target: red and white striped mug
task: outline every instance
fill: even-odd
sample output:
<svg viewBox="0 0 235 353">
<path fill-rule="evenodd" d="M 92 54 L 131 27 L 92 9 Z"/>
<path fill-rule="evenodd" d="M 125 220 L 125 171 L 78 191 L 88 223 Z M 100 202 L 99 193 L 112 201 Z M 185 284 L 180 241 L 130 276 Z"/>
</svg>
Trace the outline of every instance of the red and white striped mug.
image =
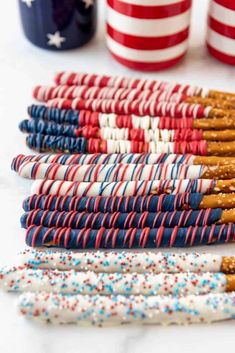
<svg viewBox="0 0 235 353">
<path fill-rule="evenodd" d="M 235 0 L 211 0 L 209 8 L 208 20 L 207 41 L 207 46 L 210 53 L 216 58 L 226 63 L 231 65 L 235 65 Z"/>
<path fill-rule="evenodd" d="M 165 69 L 177 63 L 183 58 L 187 51 L 192 0 L 107 0 L 108 9 L 107 10 L 107 44 L 110 51 L 114 58 L 122 64 L 130 68 L 145 71 L 151 71 Z"/>
</svg>

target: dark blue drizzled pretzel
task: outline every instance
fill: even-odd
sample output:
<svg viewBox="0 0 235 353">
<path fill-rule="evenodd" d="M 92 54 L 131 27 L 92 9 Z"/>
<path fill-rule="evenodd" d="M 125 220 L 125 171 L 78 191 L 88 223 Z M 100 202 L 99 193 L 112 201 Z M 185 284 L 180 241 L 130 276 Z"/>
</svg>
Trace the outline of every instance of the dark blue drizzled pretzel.
<svg viewBox="0 0 235 353">
<path fill-rule="evenodd" d="M 40 119 L 38 120 L 26 120 L 21 121 L 19 125 L 19 129 L 23 132 L 28 133 L 41 133 L 45 135 L 74 137 L 75 138 L 80 136 L 88 139 L 89 138 L 112 139 L 117 140 L 121 139 L 126 140 L 141 142 L 149 142 L 149 138 L 152 141 L 158 142 L 152 135 L 155 130 L 141 129 L 126 129 L 112 128 L 108 127 L 104 128 L 96 127 L 89 125 L 78 127 L 75 125 L 69 124 L 58 124 L 54 122 L 46 121 Z M 166 142 L 191 141 L 199 141 L 205 138 L 201 135 L 204 133 L 200 130 L 182 129 L 176 129 L 173 134 L 171 129 L 169 132 L 168 137 Z M 167 130 L 159 130 L 160 137 L 162 134 L 166 135 Z M 217 132 L 213 132 L 215 135 L 215 140 L 217 137 Z M 146 138 L 146 133 L 150 135 Z M 161 139 L 159 136 L 159 142 Z M 213 139 L 213 136 L 210 138 Z"/>
<path fill-rule="evenodd" d="M 78 125 L 79 127 L 79 111 L 71 110 L 66 110 L 54 108 L 47 108 L 46 106 L 42 105 L 31 105 L 28 109 L 28 113 L 31 118 L 36 119 L 40 119 L 54 122 L 60 124 L 67 124 Z"/>
<path fill-rule="evenodd" d="M 168 228 L 162 227 L 154 229 L 146 228 L 142 229 L 132 228 L 127 230 L 99 228 L 99 230 L 89 229 L 84 229 L 76 230 L 69 228 L 47 228 L 40 226 L 38 227 L 33 225 L 28 228 L 26 235 L 26 242 L 28 246 L 35 247 L 47 246 L 70 249 L 99 249 L 103 248 L 107 249 L 142 248 L 180 247 L 186 247 L 199 245 L 220 244 L 226 243 L 235 240 L 235 224 L 227 224 L 198 227 L 178 228 L 180 227 Z"/>
<path fill-rule="evenodd" d="M 159 212 L 153 213 L 147 212 L 139 213 L 135 212 L 123 213 L 119 212 L 109 213 L 103 213 L 99 212 L 93 213 L 88 213 L 85 211 L 81 213 L 74 211 L 69 212 L 45 211 L 38 209 L 28 213 L 24 213 L 21 218 L 21 224 L 22 228 L 27 228 L 32 225 L 47 227 L 49 228 L 54 227 L 68 227 L 74 229 L 90 228 L 95 229 L 99 229 L 103 227 L 108 229 L 111 228 L 127 229 L 132 228 L 158 228 L 162 226 L 171 228 L 176 226 L 180 227 L 199 226 L 211 225 L 220 222 L 222 213 L 222 209 L 190 210 L 167 212 Z"/>
<path fill-rule="evenodd" d="M 92 126 L 99 127 L 101 126 L 100 121 L 100 116 L 103 114 L 86 110 L 80 110 L 52 108 L 41 105 L 33 105 L 28 108 L 29 115 L 33 119 L 40 119 L 54 122 L 60 124 L 70 124 L 75 125 L 78 127 L 90 125 Z M 209 119 L 178 118 L 177 119 L 166 117 L 168 116 L 162 116 L 159 118 L 159 124 L 154 126 L 160 129 L 199 129 L 206 130 L 215 129 L 219 130 L 224 129 L 230 129 L 235 127 L 235 124 L 228 120 L 224 119 L 215 120 Z M 119 115 L 115 114 L 116 118 L 115 120 L 116 122 L 114 127 L 123 128 L 134 128 L 135 124 L 132 123 L 135 118 L 135 123 L 138 117 L 131 115 Z M 141 117 L 141 119 L 145 119 L 145 117 Z"/>
<path fill-rule="evenodd" d="M 41 120 L 24 120 L 19 123 L 19 128 L 22 132 L 29 133 L 39 133 L 45 135 L 58 136 L 79 137 L 79 130 L 73 125 L 69 125 L 57 124 L 52 122 L 48 122 Z"/>
<path fill-rule="evenodd" d="M 50 150 L 56 152 L 61 151 L 59 152 L 80 153 L 86 153 L 87 151 L 87 140 L 83 138 L 73 138 L 61 136 L 53 136 L 45 135 L 38 133 L 34 134 L 27 135 L 26 142 L 27 146 L 39 152 L 47 151 Z"/>
<path fill-rule="evenodd" d="M 68 212 L 73 211 L 81 212 L 85 211 L 90 212 L 111 212 L 109 213 L 118 212 L 146 212 L 144 211 L 153 212 L 162 212 L 186 209 L 198 209 L 203 198 L 203 194 L 199 193 L 182 193 L 184 194 L 168 195 L 164 194 L 157 196 L 154 195 L 146 196 L 127 197 L 123 196 L 120 197 L 116 196 L 104 197 L 100 196 L 96 197 L 74 197 L 68 196 L 46 195 L 43 194 L 39 195 L 33 195 L 24 200 L 23 205 L 23 209 L 27 212 L 36 209 L 55 211 L 64 211 Z"/>
</svg>

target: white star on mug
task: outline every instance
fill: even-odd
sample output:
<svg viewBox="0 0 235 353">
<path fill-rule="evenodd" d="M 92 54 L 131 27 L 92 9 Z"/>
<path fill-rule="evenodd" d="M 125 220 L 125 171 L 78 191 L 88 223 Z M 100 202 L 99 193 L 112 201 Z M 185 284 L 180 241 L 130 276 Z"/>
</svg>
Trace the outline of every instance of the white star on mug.
<svg viewBox="0 0 235 353">
<path fill-rule="evenodd" d="M 62 43 L 66 41 L 66 38 L 61 36 L 59 31 L 57 31 L 53 34 L 47 34 L 48 39 L 48 43 L 46 43 L 50 46 L 54 46 L 53 45 L 57 47 L 57 48 L 61 48 Z"/>
<path fill-rule="evenodd" d="M 28 8 L 32 7 L 32 2 L 36 1 L 34 0 L 20 0 L 28 6 L 26 7 L 30 7 Z"/>
<path fill-rule="evenodd" d="M 82 0 L 85 5 L 85 8 L 90 8 L 88 7 L 93 6 L 94 2 L 94 0 Z"/>
</svg>

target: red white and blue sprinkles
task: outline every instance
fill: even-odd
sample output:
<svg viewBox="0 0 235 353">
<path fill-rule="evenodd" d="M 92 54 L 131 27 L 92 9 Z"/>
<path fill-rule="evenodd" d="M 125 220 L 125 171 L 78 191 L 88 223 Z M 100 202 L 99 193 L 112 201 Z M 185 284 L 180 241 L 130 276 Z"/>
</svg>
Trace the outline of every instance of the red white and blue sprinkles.
<svg viewBox="0 0 235 353">
<path fill-rule="evenodd" d="M 40 292 L 38 293 L 26 292 L 20 296 L 18 303 L 18 308 L 21 314 L 28 318 L 38 321 L 64 324 L 71 323 L 75 323 L 79 325 L 89 325 L 96 326 L 115 325 L 124 323 L 153 324 L 179 324 L 208 323 L 235 318 L 235 293 L 225 293 L 211 294 L 199 296 L 195 295 L 191 295 L 183 297 L 130 295 L 131 296 L 115 295 L 108 296 L 98 295 L 93 296 L 85 295 L 69 295 Z"/>
<path fill-rule="evenodd" d="M 162 273 L 156 274 L 152 273 L 138 274 L 134 272 L 128 273 L 113 273 L 93 272 L 89 271 L 85 272 L 78 272 L 74 270 L 69 270 L 65 271 L 57 270 L 36 269 L 19 267 L 0 269 L 0 287 L 11 292 L 20 292 L 24 291 L 35 292 L 41 292 L 69 294 L 109 295 L 113 294 L 132 295 L 143 295 L 147 296 L 156 295 L 162 295 L 185 296 L 191 294 L 202 295 L 210 293 L 221 293 L 226 292 L 227 282 L 226 275 L 222 273 L 210 273 L 206 272 L 201 274 L 186 272 L 188 273 L 166 274 Z"/>
<path fill-rule="evenodd" d="M 208 253 L 198 254 L 200 253 L 168 253 L 145 251 L 138 252 L 128 251 L 88 251 L 90 252 L 54 251 L 50 250 L 40 251 L 36 249 L 27 249 L 19 255 L 19 266 L 23 266 L 33 268 L 67 270 L 72 269 L 78 271 L 84 271 L 105 272 L 110 273 L 115 272 L 126 273 L 130 272 L 141 273 L 169 273 L 192 272 L 200 273 L 205 272 L 221 272 L 222 256 Z"/>
</svg>

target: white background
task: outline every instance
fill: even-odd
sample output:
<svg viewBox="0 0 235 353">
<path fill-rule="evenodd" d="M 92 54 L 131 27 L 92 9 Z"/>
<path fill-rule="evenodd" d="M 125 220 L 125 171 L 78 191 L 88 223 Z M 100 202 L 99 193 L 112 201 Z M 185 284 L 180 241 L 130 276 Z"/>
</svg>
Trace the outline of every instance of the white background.
<svg viewBox="0 0 235 353">
<path fill-rule="evenodd" d="M 97 36 L 90 44 L 79 50 L 61 53 L 55 53 L 38 49 L 26 41 L 23 36 L 20 28 L 17 4 L 15 0 L 1 1 L 0 20 L 0 179 L 0 221 L 1 227 L 0 266 L 9 263 L 13 264 L 17 253 L 24 248 L 24 231 L 20 229 L 19 219 L 22 212 L 21 205 L 23 198 L 29 194 L 31 182 L 19 178 L 10 168 L 11 159 L 18 153 L 29 153 L 24 143 L 24 136 L 18 131 L 18 124 L 20 120 L 26 118 L 26 108 L 31 102 L 31 92 L 34 85 L 40 83 L 44 84 L 51 83 L 54 72 L 64 69 L 115 74 L 141 75 L 208 86 L 214 88 L 235 91 L 235 70 L 210 58 L 204 46 L 205 35 L 207 0 L 194 0 L 193 22 L 189 53 L 184 61 L 178 66 L 167 71 L 148 75 L 129 71 L 113 61 L 106 49 L 104 38 L 104 0 L 99 0 L 100 10 L 99 30 Z M 112 352 L 116 353 L 143 352 L 149 353 L 156 352 L 180 352 L 188 350 L 192 353 L 213 351 L 220 352 L 234 346 L 234 322 L 221 323 L 212 325 L 181 327 L 174 326 L 168 327 L 121 327 L 100 329 L 94 328 L 81 328 L 74 326 L 61 327 L 43 326 L 26 321 L 17 315 L 15 305 L 16 296 L 0 293 L 0 353 L 7 353 L 11 352 L 24 353 L 80 352 L 87 353 L 94 352 L 101 353 Z M 198 250 L 209 251 L 224 254 L 235 254 L 235 244 L 218 247 L 213 246 Z"/>
</svg>

